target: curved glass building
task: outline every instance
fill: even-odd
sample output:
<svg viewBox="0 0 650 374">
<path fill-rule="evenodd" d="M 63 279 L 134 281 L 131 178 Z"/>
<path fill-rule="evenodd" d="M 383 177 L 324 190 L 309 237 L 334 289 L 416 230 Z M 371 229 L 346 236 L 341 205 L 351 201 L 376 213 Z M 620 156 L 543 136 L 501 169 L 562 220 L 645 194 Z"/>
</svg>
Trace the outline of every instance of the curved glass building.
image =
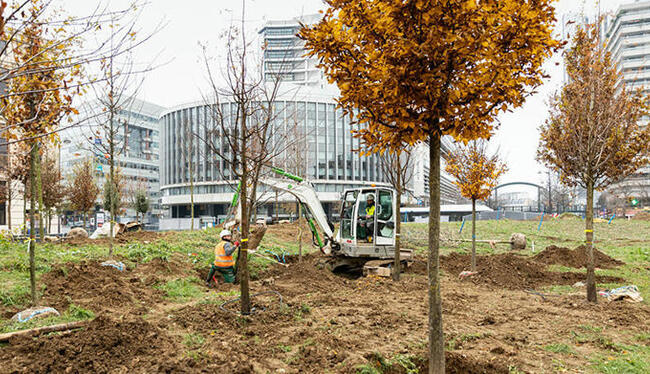
<svg viewBox="0 0 650 374">
<path fill-rule="evenodd" d="M 355 150 L 361 149 L 359 139 L 353 137 L 349 117 L 343 116 L 341 110 L 336 108 L 332 95 L 322 96 L 320 90 L 314 93 L 287 94 L 273 102 L 275 114 L 273 126 L 278 126 L 290 132 L 286 147 L 276 148 L 283 150 L 273 159 L 273 164 L 308 179 L 313 183 L 328 214 L 332 213 L 331 204 L 338 201 L 343 189 L 385 183 L 377 154 L 363 156 Z M 192 133 L 198 134 L 197 138 L 205 138 L 211 129 L 220 127 L 215 122 L 214 109 L 201 102 L 181 105 L 163 113 L 160 120 L 161 134 L 161 188 L 162 204 L 171 208 L 169 218 L 182 218 L 188 216 L 190 199 L 190 178 L 194 179 L 195 216 L 207 216 L 218 217 L 225 214 L 232 198 L 236 183 L 229 165 L 204 142 L 197 140 L 191 160 L 182 152 L 187 152 L 188 142 L 184 135 L 188 133 L 185 126 L 190 126 Z M 221 111 L 226 115 L 236 112 L 236 104 L 231 102 L 221 102 Z M 273 204 L 267 204 L 268 215 L 273 213 Z M 286 202 L 291 198 L 283 195 L 279 200 Z M 267 191 L 262 185 L 261 192 Z M 194 170 L 190 174 L 190 164 Z"/>
</svg>

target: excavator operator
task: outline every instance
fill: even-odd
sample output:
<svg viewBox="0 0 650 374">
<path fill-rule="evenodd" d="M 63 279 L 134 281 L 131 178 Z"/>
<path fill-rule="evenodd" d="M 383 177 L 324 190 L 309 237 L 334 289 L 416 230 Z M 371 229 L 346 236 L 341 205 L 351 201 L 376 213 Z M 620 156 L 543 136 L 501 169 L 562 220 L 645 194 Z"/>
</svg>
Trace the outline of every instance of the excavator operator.
<svg viewBox="0 0 650 374">
<path fill-rule="evenodd" d="M 235 279 L 235 274 L 234 267 L 235 263 L 233 258 L 233 254 L 239 244 L 238 242 L 232 243 L 232 233 L 228 230 L 222 230 L 220 234 L 221 241 L 215 248 L 215 260 L 211 267 L 206 283 L 208 287 L 212 286 L 212 280 L 216 281 L 215 275 L 217 271 L 223 275 L 225 283 L 234 283 Z"/>
<path fill-rule="evenodd" d="M 365 216 L 362 222 L 365 229 L 367 242 L 372 243 L 373 239 L 374 225 L 375 203 L 373 194 L 368 194 L 366 198 Z"/>
</svg>

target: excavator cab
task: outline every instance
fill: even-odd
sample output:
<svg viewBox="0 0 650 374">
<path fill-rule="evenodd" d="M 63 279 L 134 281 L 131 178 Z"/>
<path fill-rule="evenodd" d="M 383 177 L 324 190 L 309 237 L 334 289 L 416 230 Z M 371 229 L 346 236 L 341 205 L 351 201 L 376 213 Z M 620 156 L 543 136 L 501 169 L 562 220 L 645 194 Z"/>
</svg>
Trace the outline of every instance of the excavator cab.
<svg viewBox="0 0 650 374">
<path fill-rule="evenodd" d="M 394 254 L 396 217 L 395 212 L 395 193 L 393 189 L 382 187 L 372 187 L 347 190 L 343 193 L 340 216 L 341 220 L 336 242 L 340 245 L 339 250 L 343 256 L 354 257 L 392 258 Z"/>
</svg>

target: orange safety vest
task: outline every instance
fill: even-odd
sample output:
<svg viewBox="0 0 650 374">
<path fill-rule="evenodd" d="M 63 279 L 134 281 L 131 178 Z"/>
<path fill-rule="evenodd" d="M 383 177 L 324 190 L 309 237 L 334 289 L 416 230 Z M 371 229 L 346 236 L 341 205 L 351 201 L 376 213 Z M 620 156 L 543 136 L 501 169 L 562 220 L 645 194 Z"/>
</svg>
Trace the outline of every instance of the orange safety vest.
<svg viewBox="0 0 650 374">
<path fill-rule="evenodd" d="M 215 248 L 215 258 L 214 265 L 218 267 L 232 267 L 235 263 L 232 255 L 227 256 L 225 250 L 225 243 L 227 242 L 221 241 Z"/>
</svg>

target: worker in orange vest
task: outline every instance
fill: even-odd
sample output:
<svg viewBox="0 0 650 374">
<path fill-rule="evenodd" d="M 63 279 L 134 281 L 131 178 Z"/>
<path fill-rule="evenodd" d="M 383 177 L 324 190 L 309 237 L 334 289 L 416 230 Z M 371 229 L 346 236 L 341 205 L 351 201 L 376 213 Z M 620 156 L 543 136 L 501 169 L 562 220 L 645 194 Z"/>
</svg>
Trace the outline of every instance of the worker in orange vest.
<svg viewBox="0 0 650 374">
<path fill-rule="evenodd" d="M 216 284 L 215 275 L 217 271 L 223 275 L 225 283 L 234 283 L 235 279 L 235 274 L 233 254 L 239 244 L 238 242 L 232 243 L 232 233 L 228 230 L 222 230 L 220 234 L 221 241 L 215 248 L 215 259 L 206 281 L 206 286 L 210 287 L 212 285 L 211 281 L 214 280 Z"/>
</svg>

